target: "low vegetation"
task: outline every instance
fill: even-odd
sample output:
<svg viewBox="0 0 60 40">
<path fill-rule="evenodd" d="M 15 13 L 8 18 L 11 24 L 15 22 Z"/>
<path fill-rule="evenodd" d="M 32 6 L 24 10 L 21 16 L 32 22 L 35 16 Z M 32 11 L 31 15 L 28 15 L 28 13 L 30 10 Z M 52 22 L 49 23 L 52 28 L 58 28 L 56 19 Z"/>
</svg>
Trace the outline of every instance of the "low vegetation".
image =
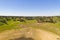
<svg viewBox="0 0 60 40">
<path fill-rule="evenodd" d="M 19 26 L 24 25 L 28 27 L 30 27 L 37 28 L 45 30 L 50 31 L 59 35 L 60 35 L 60 16 L 47 16 L 49 17 L 43 16 L 33 17 L 29 17 L 19 16 L 21 17 L 17 16 L 0 16 L 0 32 L 7 30 L 16 29 L 20 29 L 21 27 Z"/>
</svg>

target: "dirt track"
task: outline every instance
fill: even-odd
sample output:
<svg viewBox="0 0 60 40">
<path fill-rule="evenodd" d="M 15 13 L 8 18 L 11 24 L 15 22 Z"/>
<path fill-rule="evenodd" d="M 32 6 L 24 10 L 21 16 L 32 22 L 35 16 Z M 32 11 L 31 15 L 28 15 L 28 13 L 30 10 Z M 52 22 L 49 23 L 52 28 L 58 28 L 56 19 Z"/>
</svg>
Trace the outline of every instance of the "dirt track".
<svg viewBox="0 0 60 40">
<path fill-rule="evenodd" d="M 28 31 L 24 29 L 20 29 L 22 30 L 13 30 L 7 31 L 0 33 L 0 40 L 7 40 L 11 39 L 18 38 L 25 35 L 25 37 L 31 37 L 35 40 L 60 40 L 60 39 L 56 39 L 60 37 L 59 36 L 55 34 L 44 30 L 38 29 L 29 29 Z"/>
</svg>

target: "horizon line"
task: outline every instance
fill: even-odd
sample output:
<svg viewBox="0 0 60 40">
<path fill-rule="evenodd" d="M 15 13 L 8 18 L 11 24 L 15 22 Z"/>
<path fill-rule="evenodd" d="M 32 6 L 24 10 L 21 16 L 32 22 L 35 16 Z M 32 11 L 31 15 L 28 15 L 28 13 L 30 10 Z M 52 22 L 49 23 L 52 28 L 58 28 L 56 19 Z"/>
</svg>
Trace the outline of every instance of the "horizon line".
<svg viewBox="0 0 60 40">
<path fill-rule="evenodd" d="M 60 15 L 1 15 L 0 16 L 26 16 L 30 17 L 31 16 L 31 17 L 36 16 L 34 17 L 39 16 L 60 16 Z"/>
</svg>

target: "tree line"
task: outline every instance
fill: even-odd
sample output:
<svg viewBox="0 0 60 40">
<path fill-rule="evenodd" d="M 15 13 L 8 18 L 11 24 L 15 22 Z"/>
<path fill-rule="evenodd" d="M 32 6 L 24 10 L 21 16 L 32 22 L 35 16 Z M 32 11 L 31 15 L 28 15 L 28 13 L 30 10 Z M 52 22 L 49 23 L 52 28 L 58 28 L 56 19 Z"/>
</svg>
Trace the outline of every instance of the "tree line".
<svg viewBox="0 0 60 40">
<path fill-rule="evenodd" d="M 35 16 L 31 17 L 29 17 L 25 16 L 27 17 L 23 16 L 0 16 L 0 25 L 7 24 L 8 26 L 8 23 L 7 22 L 12 20 L 15 21 L 26 22 L 26 20 L 35 20 L 39 23 L 48 23 L 46 22 L 51 23 L 55 23 L 60 22 L 60 16 L 39 16 L 33 17 Z"/>
</svg>

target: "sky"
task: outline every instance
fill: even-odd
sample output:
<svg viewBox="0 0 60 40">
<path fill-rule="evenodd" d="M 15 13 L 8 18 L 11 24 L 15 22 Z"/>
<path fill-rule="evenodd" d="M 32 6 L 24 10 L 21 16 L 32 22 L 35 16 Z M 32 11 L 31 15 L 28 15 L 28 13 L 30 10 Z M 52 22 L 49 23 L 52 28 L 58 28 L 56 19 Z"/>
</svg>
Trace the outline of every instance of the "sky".
<svg viewBox="0 0 60 40">
<path fill-rule="evenodd" d="M 60 17 L 60 0 L 0 0 L 0 15 L 2 15 L 6 16 L 4 15 L 9 16 L 54 16 L 59 15 Z"/>
</svg>

